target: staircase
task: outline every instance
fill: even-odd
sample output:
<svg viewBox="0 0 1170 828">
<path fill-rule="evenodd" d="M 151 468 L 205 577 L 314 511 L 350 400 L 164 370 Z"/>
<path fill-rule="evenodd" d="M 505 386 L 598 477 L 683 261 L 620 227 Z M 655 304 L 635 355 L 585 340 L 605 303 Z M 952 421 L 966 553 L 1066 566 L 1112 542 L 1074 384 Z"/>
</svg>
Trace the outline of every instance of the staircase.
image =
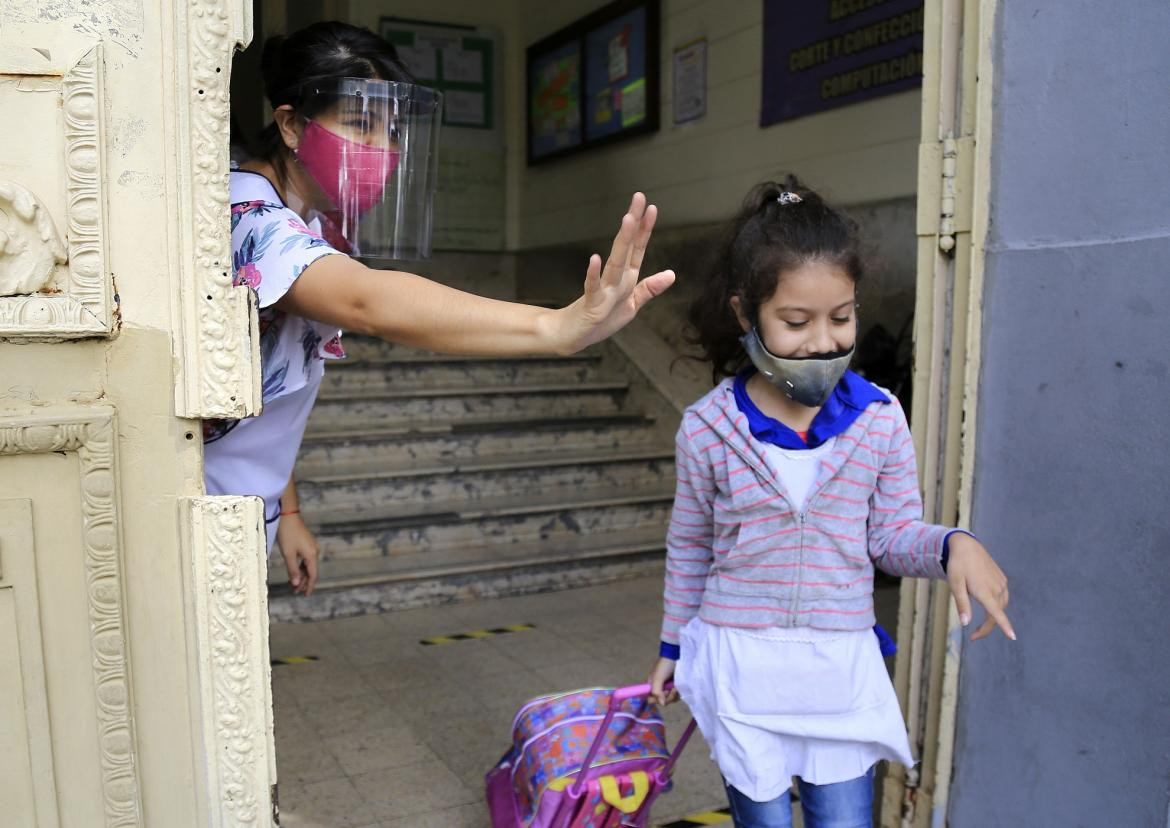
<svg viewBox="0 0 1170 828">
<path fill-rule="evenodd" d="M 296 471 L 302 514 L 322 546 L 322 576 L 310 600 L 290 595 L 283 563 L 275 554 L 269 572 L 270 614 L 277 620 L 316 619 L 400 609 L 476 597 L 497 597 L 597 583 L 652 571 L 661 563 L 674 483 L 673 433 L 679 416 L 611 342 L 570 358 L 465 358 L 440 356 L 360 337 L 346 337 L 347 359 L 330 363 L 306 434 Z"/>
</svg>

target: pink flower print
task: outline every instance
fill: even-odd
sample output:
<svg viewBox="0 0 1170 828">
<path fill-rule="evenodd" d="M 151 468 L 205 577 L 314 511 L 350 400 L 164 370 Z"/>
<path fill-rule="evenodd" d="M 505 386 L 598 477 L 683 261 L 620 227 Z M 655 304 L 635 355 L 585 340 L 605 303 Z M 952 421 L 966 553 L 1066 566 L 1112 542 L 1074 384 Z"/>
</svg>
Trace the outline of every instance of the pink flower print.
<svg viewBox="0 0 1170 828">
<path fill-rule="evenodd" d="M 342 347 L 341 341 L 339 336 L 335 336 L 324 344 L 324 351 L 331 356 L 338 358 L 345 358 L 345 353 Z"/>
<path fill-rule="evenodd" d="M 252 200 L 254 201 L 240 202 L 232 205 L 232 213 L 244 213 L 261 208 L 269 206 L 267 203 L 261 200 Z"/>
<path fill-rule="evenodd" d="M 296 231 L 310 236 L 315 239 L 321 240 L 322 239 L 321 235 L 311 230 L 303 223 L 295 219 L 289 219 L 288 222 L 289 227 Z"/>
<path fill-rule="evenodd" d="M 235 285 L 244 285 L 244 283 L 255 290 L 260 284 L 262 279 L 260 271 L 254 263 L 249 262 L 241 266 L 236 273 Z"/>
</svg>

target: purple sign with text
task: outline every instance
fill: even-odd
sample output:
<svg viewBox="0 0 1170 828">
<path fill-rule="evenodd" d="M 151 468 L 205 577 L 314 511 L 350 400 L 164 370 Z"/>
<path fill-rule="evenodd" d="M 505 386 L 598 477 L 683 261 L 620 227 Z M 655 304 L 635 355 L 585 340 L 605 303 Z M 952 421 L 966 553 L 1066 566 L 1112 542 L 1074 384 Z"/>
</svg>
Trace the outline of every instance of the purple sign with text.
<svg viewBox="0 0 1170 828">
<path fill-rule="evenodd" d="M 923 0 L 764 0 L 762 101 L 760 121 L 763 126 L 921 86 L 923 58 Z"/>
</svg>

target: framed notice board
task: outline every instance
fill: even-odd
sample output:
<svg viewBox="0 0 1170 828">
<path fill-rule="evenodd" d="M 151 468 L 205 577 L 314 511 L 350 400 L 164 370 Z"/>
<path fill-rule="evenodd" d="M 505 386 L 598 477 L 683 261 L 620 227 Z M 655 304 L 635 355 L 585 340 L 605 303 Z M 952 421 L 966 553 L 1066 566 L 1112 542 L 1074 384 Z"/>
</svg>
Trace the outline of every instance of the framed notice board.
<svg viewBox="0 0 1170 828">
<path fill-rule="evenodd" d="M 607 143 L 659 130 L 659 48 L 660 14 L 659 0 L 618 0 L 530 46 L 527 51 L 527 101 L 528 161 L 531 165 Z"/>
<path fill-rule="evenodd" d="M 763 78 L 760 122 L 763 126 L 921 86 L 922 79 L 924 12 L 924 0 L 764 0 L 763 49 Z"/>
<path fill-rule="evenodd" d="M 400 57 L 420 84 L 441 91 L 443 95 L 443 125 L 448 126 L 494 130 L 496 122 L 494 63 L 495 59 L 495 40 L 468 27 L 446 26 L 383 17 L 380 23 L 380 35 L 395 47 Z"/>
<path fill-rule="evenodd" d="M 443 91 L 443 116 L 438 157 L 438 180 L 434 221 L 434 248 L 445 250 L 502 250 L 505 242 L 504 109 L 499 63 L 502 53 L 499 37 L 492 29 L 398 18 L 381 18 L 379 33 L 394 45 L 401 59 L 420 84 Z"/>
</svg>

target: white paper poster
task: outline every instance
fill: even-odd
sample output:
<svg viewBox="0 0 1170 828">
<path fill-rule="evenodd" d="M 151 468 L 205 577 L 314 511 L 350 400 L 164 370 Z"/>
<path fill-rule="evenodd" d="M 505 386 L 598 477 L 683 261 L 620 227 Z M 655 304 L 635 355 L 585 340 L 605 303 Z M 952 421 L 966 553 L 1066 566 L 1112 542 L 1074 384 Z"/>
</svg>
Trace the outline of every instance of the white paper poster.
<svg viewBox="0 0 1170 828">
<path fill-rule="evenodd" d="M 409 71 L 419 80 L 433 80 L 438 77 L 437 66 L 437 54 L 435 49 L 425 45 L 408 46 L 398 45 L 397 52 Z"/>
<path fill-rule="evenodd" d="M 484 52 L 476 50 L 465 50 L 461 48 L 452 47 L 443 50 L 442 55 L 443 76 L 445 81 L 463 83 L 480 84 L 484 83 Z"/>
<path fill-rule="evenodd" d="M 674 73 L 673 98 L 674 124 L 679 124 L 695 120 L 705 115 L 707 106 L 707 70 L 706 63 L 707 41 L 702 39 L 684 45 L 675 49 L 673 64 Z"/>
</svg>

